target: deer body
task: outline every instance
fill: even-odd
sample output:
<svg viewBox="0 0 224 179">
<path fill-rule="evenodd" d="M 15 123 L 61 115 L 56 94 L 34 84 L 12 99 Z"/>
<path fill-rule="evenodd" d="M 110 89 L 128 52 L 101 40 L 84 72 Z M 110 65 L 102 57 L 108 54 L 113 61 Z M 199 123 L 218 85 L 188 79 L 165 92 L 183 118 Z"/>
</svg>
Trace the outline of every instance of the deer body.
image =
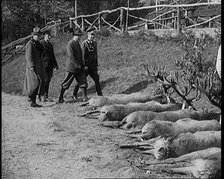
<svg viewBox="0 0 224 179">
<path fill-rule="evenodd" d="M 137 111 L 132 113 L 127 116 L 122 120 L 121 125 L 123 125 L 123 128 L 129 129 L 132 127 L 136 127 L 141 128 L 148 122 L 153 120 L 168 121 L 175 122 L 180 119 L 185 118 L 189 118 L 197 120 L 203 120 L 204 118 L 204 111 L 196 111 L 192 109 L 181 109 L 183 110 L 169 111 L 158 112 L 146 111 Z"/>
<path fill-rule="evenodd" d="M 151 138 L 152 138 L 167 134 L 167 135 L 172 136 L 177 135 L 181 133 L 184 133 L 189 132 L 194 133 L 198 131 L 217 131 L 221 130 L 221 126 L 218 121 L 214 120 L 207 120 L 199 121 L 188 118 L 183 118 L 185 119 L 181 119 L 175 122 L 165 121 L 154 120 L 146 123 L 142 129 L 142 133 L 141 138 L 147 140 Z"/>
<path fill-rule="evenodd" d="M 188 132 L 189 133 L 182 133 L 175 137 L 171 138 L 164 138 L 164 137 L 157 139 L 153 145 L 152 143 L 153 149 L 144 152 L 144 153 L 153 154 L 156 159 L 159 160 L 163 160 L 167 158 L 173 157 L 177 157 L 191 152 L 206 149 L 212 147 L 221 147 L 221 131 L 200 131 L 193 134 Z"/>
<path fill-rule="evenodd" d="M 89 101 L 89 105 L 96 107 L 101 107 L 105 105 L 116 104 L 126 104 L 131 102 L 135 102 L 144 103 L 148 101 L 157 100 L 155 101 L 160 101 L 161 97 L 162 96 L 152 96 L 150 95 L 137 92 L 138 93 L 126 94 L 120 94 L 109 96 L 96 96 L 90 99 Z"/>
<path fill-rule="evenodd" d="M 121 104 L 117 104 L 104 106 L 101 108 L 101 113 L 99 117 L 100 119 L 104 121 L 107 120 L 115 120 L 120 121 L 129 114 L 135 111 L 154 111 L 159 112 L 169 110 L 177 110 L 179 107 L 177 105 L 173 104 L 160 104 L 159 102 L 153 101 L 148 101 L 150 102 L 142 103 L 129 103 L 125 105 Z"/>
</svg>

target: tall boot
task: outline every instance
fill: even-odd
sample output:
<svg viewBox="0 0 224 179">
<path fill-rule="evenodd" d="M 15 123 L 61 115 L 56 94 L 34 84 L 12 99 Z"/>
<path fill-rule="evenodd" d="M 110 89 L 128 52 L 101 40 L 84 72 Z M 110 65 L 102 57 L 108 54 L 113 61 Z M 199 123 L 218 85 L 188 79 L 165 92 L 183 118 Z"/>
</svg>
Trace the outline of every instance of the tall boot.
<svg viewBox="0 0 224 179">
<path fill-rule="evenodd" d="M 63 97 L 64 93 L 66 90 L 63 88 L 61 88 L 60 94 L 59 98 L 58 103 L 63 103 L 64 101 Z"/>
<path fill-rule="evenodd" d="M 85 102 L 88 100 L 87 95 L 87 87 L 83 87 L 81 88 L 82 92 L 82 101 Z"/>
<path fill-rule="evenodd" d="M 49 86 L 51 84 L 47 83 L 45 85 L 45 97 L 48 98 Z"/>
<path fill-rule="evenodd" d="M 96 80 L 95 83 L 96 91 L 98 95 L 99 96 L 103 96 L 100 85 L 99 80 Z"/>
<path fill-rule="evenodd" d="M 79 85 L 77 84 L 76 83 L 74 89 L 73 94 L 73 98 L 76 100 L 78 100 L 77 93 L 78 95 Z"/>
<path fill-rule="evenodd" d="M 36 102 L 36 95 L 33 95 L 29 98 L 31 99 L 31 103 L 30 106 L 33 107 L 42 107 L 42 105 L 38 105 Z"/>
</svg>

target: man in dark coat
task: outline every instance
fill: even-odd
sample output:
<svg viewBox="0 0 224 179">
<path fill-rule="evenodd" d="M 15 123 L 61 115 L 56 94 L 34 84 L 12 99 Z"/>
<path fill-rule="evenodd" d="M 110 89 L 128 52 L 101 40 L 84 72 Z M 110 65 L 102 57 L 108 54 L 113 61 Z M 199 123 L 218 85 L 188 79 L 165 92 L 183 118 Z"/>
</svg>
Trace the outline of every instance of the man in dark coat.
<svg viewBox="0 0 224 179">
<path fill-rule="evenodd" d="M 83 59 L 84 69 L 86 77 L 89 75 L 94 80 L 97 94 L 99 95 L 97 96 L 102 96 L 102 93 L 99 80 L 98 67 L 98 62 L 97 47 L 97 43 L 94 39 L 94 28 L 91 28 L 87 30 L 87 39 L 83 41 L 82 45 Z M 78 85 L 76 85 L 73 93 L 74 99 L 77 99 L 78 87 Z"/>
<path fill-rule="evenodd" d="M 82 50 L 79 43 L 80 37 L 80 36 L 84 34 L 79 30 L 74 30 L 72 31 L 73 35 L 73 39 L 68 42 L 67 46 L 67 50 L 66 69 L 66 76 L 64 80 L 61 85 L 61 90 L 58 103 L 62 103 L 64 102 L 63 95 L 65 91 L 69 88 L 75 77 L 78 87 L 80 87 L 82 91 L 82 99 L 83 101 L 87 101 L 87 81 L 83 69 Z"/>
<path fill-rule="evenodd" d="M 56 60 L 55 58 L 53 46 L 49 40 L 50 40 L 50 35 L 51 35 L 49 31 L 45 31 L 44 35 L 44 39 L 41 43 L 43 47 L 43 56 L 45 71 L 45 101 L 49 101 L 48 94 L 49 90 L 49 86 L 53 75 L 53 69 L 58 69 L 58 65 Z"/>
<path fill-rule="evenodd" d="M 42 107 L 36 103 L 36 96 L 38 95 L 43 96 L 44 94 L 44 74 L 43 53 L 43 48 L 39 41 L 40 35 L 41 35 L 40 30 L 37 26 L 33 31 L 32 34 L 33 35 L 26 45 L 25 56 L 27 64 L 26 65 L 26 69 L 24 87 L 23 94 L 27 95 L 28 96 L 30 101 L 31 101 L 31 107 Z"/>
</svg>

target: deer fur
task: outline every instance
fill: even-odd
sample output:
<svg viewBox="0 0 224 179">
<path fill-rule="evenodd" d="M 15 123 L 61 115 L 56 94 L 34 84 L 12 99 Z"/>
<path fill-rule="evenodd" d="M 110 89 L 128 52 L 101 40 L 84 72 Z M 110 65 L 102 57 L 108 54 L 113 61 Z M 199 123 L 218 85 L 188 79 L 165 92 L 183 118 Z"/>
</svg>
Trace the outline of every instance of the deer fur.
<svg viewBox="0 0 224 179">
<path fill-rule="evenodd" d="M 174 136 L 179 134 L 182 133 L 190 132 L 193 133 L 199 131 L 217 131 L 221 130 L 221 126 L 218 121 L 214 120 L 207 120 L 199 121 L 188 118 L 183 118 L 185 119 L 181 119 L 175 122 L 165 121 L 154 120 L 146 123 L 143 127 L 142 130 L 142 134 L 140 137 L 145 140 L 156 137 L 166 134 L 170 136 Z"/>
<path fill-rule="evenodd" d="M 132 102 L 136 102 L 143 103 L 154 100 L 160 102 L 161 102 L 162 97 L 161 95 L 153 96 L 150 95 L 137 92 L 138 93 L 124 94 L 118 94 L 110 96 L 96 96 L 92 98 L 88 101 L 88 104 L 94 107 L 101 107 L 105 105 L 118 104 L 126 104 Z"/>
<path fill-rule="evenodd" d="M 174 163 L 189 161 L 195 159 L 210 159 L 219 157 L 221 154 L 221 148 L 217 147 L 211 147 L 206 149 L 200 150 L 185 154 L 175 158 L 169 158 L 167 159 L 154 162 L 150 162 L 146 163 L 146 165 L 150 165 L 165 164 L 176 164 Z"/>
<path fill-rule="evenodd" d="M 198 111 L 196 111 L 192 109 L 182 109 L 182 110 L 158 112 L 146 111 L 136 111 L 132 113 L 127 116 L 122 120 L 121 125 L 124 125 L 121 127 L 125 129 L 136 128 L 140 128 L 140 129 L 148 122 L 153 120 L 170 121 L 175 122 L 180 119 L 185 118 L 189 118 L 197 120 L 202 120 L 211 119 L 208 117 L 210 113 L 202 110 Z"/>
<path fill-rule="evenodd" d="M 184 166 L 179 167 L 167 166 L 165 168 L 161 167 L 163 168 L 160 167 L 161 171 L 165 172 L 174 173 L 181 173 L 186 174 L 190 176 L 192 176 L 198 179 L 205 178 L 203 179 L 208 179 L 221 178 L 221 153 L 220 151 L 220 155 L 218 158 L 207 160 L 209 159 L 195 159 L 191 161 L 188 163 L 184 163 Z"/>
<path fill-rule="evenodd" d="M 176 136 L 171 138 L 169 136 L 168 138 L 162 137 L 155 141 L 156 142 L 152 145 L 154 149 L 146 151 L 144 152 L 146 153 L 153 154 L 157 160 L 163 160 L 167 158 L 173 157 L 177 157 L 194 151 L 201 150 L 212 147 L 221 147 L 221 131 L 200 131 L 193 134 L 188 132 L 189 133 L 182 133 Z"/>
<path fill-rule="evenodd" d="M 150 102 L 142 103 L 129 103 L 125 105 L 121 104 L 116 104 L 103 106 L 101 109 L 100 115 L 99 117 L 102 121 L 109 120 L 113 121 L 115 120 L 120 121 L 126 116 L 131 113 L 135 111 L 154 111 L 158 112 L 170 110 L 176 110 L 180 108 L 175 104 L 160 104 L 159 102 L 153 101 L 148 101 Z"/>
</svg>

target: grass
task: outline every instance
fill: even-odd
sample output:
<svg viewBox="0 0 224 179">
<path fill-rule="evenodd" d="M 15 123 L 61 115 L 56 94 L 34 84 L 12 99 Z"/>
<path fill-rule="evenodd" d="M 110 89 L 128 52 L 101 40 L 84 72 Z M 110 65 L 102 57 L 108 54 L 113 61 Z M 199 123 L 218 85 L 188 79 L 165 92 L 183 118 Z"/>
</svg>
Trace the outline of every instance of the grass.
<svg viewBox="0 0 224 179">
<path fill-rule="evenodd" d="M 155 37 L 150 37 L 146 38 L 140 35 L 132 36 L 127 35 L 121 36 L 111 35 L 103 37 L 104 36 L 97 35 L 98 48 L 100 81 L 102 88 L 103 94 L 108 95 L 122 93 L 130 93 L 140 91 L 147 87 L 147 79 L 143 74 L 144 72 L 142 64 L 157 65 L 157 66 L 166 65 L 168 69 L 172 70 L 176 68 L 175 61 L 182 58 L 185 52 L 176 41 L 171 39 L 167 40 Z M 24 54 L 17 57 L 9 63 L 2 66 L 2 91 L 8 93 L 13 94 L 22 95 L 26 62 L 25 62 Z M 65 34 L 53 40 L 55 54 L 59 65 L 59 70 L 55 70 L 52 80 L 49 93 L 50 97 L 59 97 L 60 85 L 64 77 L 65 73 L 66 49 L 66 43 L 73 37 Z M 206 54 L 204 54 L 207 60 L 215 60 L 216 58 L 218 46 L 211 43 L 206 51 L 205 49 Z M 88 76 L 88 95 L 91 96 L 96 95 L 93 81 Z M 74 84 L 72 84 L 69 90 L 66 92 L 65 97 L 68 97 L 72 95 Z M 85 38 L 84 36 L 81 41 Z"/>
</svg>

